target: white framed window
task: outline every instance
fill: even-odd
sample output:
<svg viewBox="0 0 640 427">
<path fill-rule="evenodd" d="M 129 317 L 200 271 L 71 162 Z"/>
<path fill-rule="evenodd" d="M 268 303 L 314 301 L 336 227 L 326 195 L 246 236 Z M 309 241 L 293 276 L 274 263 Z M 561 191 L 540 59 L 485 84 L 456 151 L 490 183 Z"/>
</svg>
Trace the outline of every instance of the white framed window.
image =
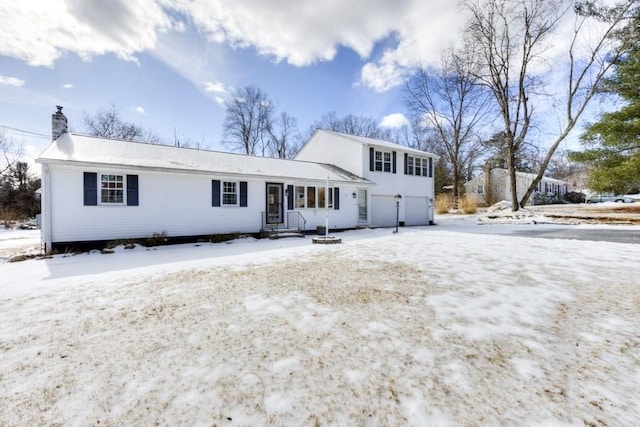
<svg viewBox="0 0 640 427">
<path fill-rule="evenodd" d="M 238 183 L 236 182 L 222 181 L 222 206 L 238 206 Z"/>
<path fill-rule="evenodd" d="M 392 162 L 392 156 L 390 152 L 375 151 L 375 171 L 391 172 L 392 168 L 391 164 Z"/>
<path fill-rule="evenodd" d="M 375 170 L 378 171 L 382 171 L 383 166 L 382 157 L 383 159 L 382 154 L 384 154 L 380 151 L 375 151 Z"/>
<path fill-rule="evenodd" d="M 406 156 L 406 167 L 405 174 L 410 175 L 420 176 L 427 177 L 432 177 L 432 158 L 426 158 L 410 156 Z"/>
<path fill-rule="evenodd" d="M 389 152 L 383 152 L 383 168 L 384 172 L 391 172 L 391 153 Z"/>
<path fill-rule="evenodd" d="M 484 186 L 482 185 L 477 185 L 476 192 L 478 194 L 483 194 L 484 192 Z"/>
<path fill-rule="evenodd" d="M 315 208 L 316 206 L 316 187 L 311 186 L 307 186 L 307 208 Z"/>
<path fill-rule="evenodd" d="M 294 205 L 296 209 L 311 208 L 333 208 L 333 195 L 334 189 L 330 186 L 327 194 L 327 187 L 301 186 L 294 186 L 294 192 L 295 194 Z M 328 207 L 325 202 L 328 195 Z"/>
<path fill-rule="evenodd" d="M 295 186 L 295 191 L 294 189 L 295 197 L 295 208 L 305 208 L 306 205 L 305 200 L 305 187 L 303 186 Z"/>
<path fill-rule="evenodd" d="M 101 174 L 100 185 L 100 204 L 124 204 L 124 176 L 115 174 Z"/>
</svg>

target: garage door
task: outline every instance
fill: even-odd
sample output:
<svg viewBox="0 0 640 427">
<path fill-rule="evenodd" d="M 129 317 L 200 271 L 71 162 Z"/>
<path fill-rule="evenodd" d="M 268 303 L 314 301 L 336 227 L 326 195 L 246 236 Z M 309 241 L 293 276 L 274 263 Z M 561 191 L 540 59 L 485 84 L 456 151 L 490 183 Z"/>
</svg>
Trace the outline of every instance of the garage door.
<svg viewBox="0 0 640 427">
<path fill-rule="evenodd" d="M 373 195 L 371 198 L 371 226 L 388 227 L 395 226 L 396 222 L 396 204 L 392 196 Z"/>
<path fill-rule="evenodd" d="M 425 197 L 407 197 L 404 199 L 405 215 L 405 225 L 428 225 L 428 199 Z"/>
</svg>

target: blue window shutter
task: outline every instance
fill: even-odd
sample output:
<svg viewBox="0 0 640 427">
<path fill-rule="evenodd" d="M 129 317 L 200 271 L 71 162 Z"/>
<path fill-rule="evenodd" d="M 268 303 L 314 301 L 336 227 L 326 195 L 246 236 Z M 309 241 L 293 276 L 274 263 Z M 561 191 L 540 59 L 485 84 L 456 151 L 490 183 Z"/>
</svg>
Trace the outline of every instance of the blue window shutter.
<svg viewBox="0 0 640 427">
<path fill-rule="evenodd" d="M 339 210 L 340 195 L 338 187 L 334 187 L 333 203 L 334 209 L 335 210 Z"/>
<path fill-rule="evenodd" d="M 219 207 L 221 202 L 221 196 L 220 198 L 221 192 L 221 184 L 220 180 L 212 180 L 212 206 L 215 207 Z"/>
<path fill-rule="evenodd" d="M 429 167 L 428 174 L 429 172 L 429 177 L 433 177 L 433 160 L 430 156 L 429 161 Z"/>
<path fill-rule="evenodd" d="M 370 171 L 374 171 L 374 165 L 375 157 L 374 148 L 370 146 L 369 151 L 370 157 L 369 161 Z"/>
<path fill-rule="evenodd" d="M 404 174 L 406 175 L 408 172 L 408 154 L 406 153 L 404 153 Z"/>
<path fill-rule="evenodd" d="M 393 151 L 392 154 L 392 173 L 396 174 L 396 164 L 397 156 L 396 151 Z"/>
<path fill-rule="evenodd" d="M 84 206 L 97 206 L 97 173 L 84 172 Z"/>
<path fill-rule="evenodd" d="M 127 206 L 139 206 L 138 187 L 138 175 L 127 175 L 127 180 L 126 184 L 127 188 Z"/>
<path fill-rule="evenodd" d="M 289 210 L 293 210 L 294 208 L 294 197 L 295 199 L 294 190 L 294 186 L 292 185 L 288 185 L 287 188 L 287 209 Z"/>
<path fill-rule="evenodd" d="M 247 189 L 247 185 L 248 185 L 246 181 L 241 181 L 240 184 L 240 206 L 243 207 L 247 207 L 248 205 Z"/>
</svg>

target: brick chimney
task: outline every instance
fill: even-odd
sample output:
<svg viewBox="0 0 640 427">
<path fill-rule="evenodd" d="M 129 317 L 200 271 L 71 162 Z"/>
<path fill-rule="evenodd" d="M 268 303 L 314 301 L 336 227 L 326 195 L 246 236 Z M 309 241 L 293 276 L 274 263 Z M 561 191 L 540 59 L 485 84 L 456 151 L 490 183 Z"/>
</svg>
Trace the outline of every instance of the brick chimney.
<svg viewBox="0 0 640 427">
<path fill-rule="evenodd" d="M 68 132 L 67 122 L 67 118 L 62 112 L 62 106 L 56 106 L 57 112 L 52 115 L 52 141 L 56 141 L 62 134 Z"/>
</svg>

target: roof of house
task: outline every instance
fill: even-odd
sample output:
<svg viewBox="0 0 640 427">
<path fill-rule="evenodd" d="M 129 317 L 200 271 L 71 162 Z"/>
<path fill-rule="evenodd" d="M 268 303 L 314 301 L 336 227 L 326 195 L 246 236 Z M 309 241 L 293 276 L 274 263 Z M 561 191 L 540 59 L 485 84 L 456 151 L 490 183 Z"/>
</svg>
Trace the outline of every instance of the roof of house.
<svg viewBox="0 0 640 427">
<path fill-rule="evenodd" d="M 312 137 L 307 142 L 311 141 L 316 134 L 321 133 L 325 133 L 348 139 L 355 142 L 365 145 L 370 145 L 377 146 L 394 150 L 400 150 L 417 155 L 423 156 L 427 155 L 435 158 L 439 158 L 439 156 L 431 153 L 395 143 L 371 138 L 353 135 L 322 129 L 317 129 Z"/>
<path fill-rule="evenodd" d="M 54 142 L 49 145 L 35 160 L 39 163 L 51 163 L 82 164 L 105 167 L 120 167 L 224 175 L 256 177 L 289 178 L 303 180 L 325 180 L 347 182 L 362 184 L 373 184 L 372 182 L 333 165 L 304 161 L 287 160 L 181 147 L 126 141 L 64 133 Z"/>
</svg>

